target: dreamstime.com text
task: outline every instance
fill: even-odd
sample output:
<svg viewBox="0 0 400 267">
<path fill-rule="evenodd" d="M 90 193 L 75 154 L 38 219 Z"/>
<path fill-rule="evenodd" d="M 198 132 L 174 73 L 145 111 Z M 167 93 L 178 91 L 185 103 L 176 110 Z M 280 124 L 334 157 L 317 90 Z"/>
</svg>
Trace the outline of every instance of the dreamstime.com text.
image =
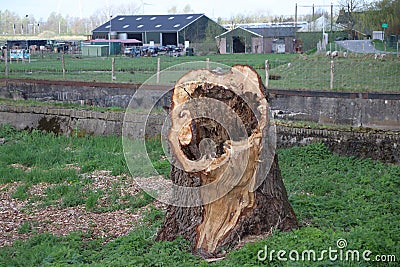
<svg viewBox="0 0 400 267">
<path fill-rule="evenodd" d="M 316 262 L 329 260 L 333 262 L 338 261 L 358 262 L 363 261 L 370 262 L 396 262 L 396 255 L 373 255 L 373 252 L 369 250 L 354 250 L 346 249 L 347 245 L 347 241 L 341 238 L 336 241 L 336 247 L 330 247 L 324 250 L 318 251 L 312 249 L 300 251 L 296 250 L 280 250 L 270 249 L 267 245 L 262 249 L 258 251 L 257 257 L 259 261 L 276 261 L 274 260 L 283 261 L 291 261 L 296 262 L 303 261 L 312 261 Z"/>
</svg>

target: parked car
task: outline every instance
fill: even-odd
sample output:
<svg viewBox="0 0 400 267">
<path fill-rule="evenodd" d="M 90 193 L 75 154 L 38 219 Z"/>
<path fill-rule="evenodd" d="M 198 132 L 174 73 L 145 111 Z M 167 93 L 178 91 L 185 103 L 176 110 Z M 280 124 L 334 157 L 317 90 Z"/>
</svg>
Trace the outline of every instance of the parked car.
<svg viewBox="0 0 400 267">
<path fill-rule="evenodd" d="M 170 52 L 181 52 L 182 50 L 181 48 L 175 45 L 167 45 L 166 48 L 167 46 L 167 51 Z"/>
<path fill-rule="evenodd" d="M 132 52 L 133 48 L 134 47 L 126 47 L 124 50 L 124 55 L 126 56 L 130 56 Z"/>
<path fill-rule="evenodd" d="M 158 52 L 157 47 L 155 46 L 143 46 L 141 49 L 141 55 L 144 56 L 156 56 Z"/>
<path fill-rule="evenodd" d="M 162 45 L 156 47 L 157 53 L 160 53 L 161 51 L 161 53 L 169 51 L 167 50 L 169 49 L 165 46 L 160 46 Z"/>
<path fill-rule="evenodd" d="M 148 49 L 148 50 L 152 55 L 157 53 L 157 47 L 153 46 L 149 46 Z"/>
<path fill-rule="evenodd" d="M 135 57 L 140 56 L 140 47 L 126 47 L 124 50 L 124 55 L 126 56 Z"/>
</svg>

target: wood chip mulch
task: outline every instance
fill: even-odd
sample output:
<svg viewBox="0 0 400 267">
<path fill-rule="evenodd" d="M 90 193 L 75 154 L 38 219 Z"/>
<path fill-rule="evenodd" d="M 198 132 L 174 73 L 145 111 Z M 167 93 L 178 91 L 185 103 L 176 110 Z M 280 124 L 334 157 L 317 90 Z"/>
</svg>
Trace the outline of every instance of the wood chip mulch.
<svg viewBox="0 0 400 267">
<path fill-rule="evenodd" d="M 2 185 L 0 185 L 0 247 L 12 245 L 14 241 L 27 239 L 36 234 L 49 232 L 59 236 L 64 236 L 76 231 L 82 231 L 90 234 L 94 237 L 100 237 L 107 241 L 127 234 L 134 229 L 139 222 L 144 210 L 148 209 L 149 205 L 138 209 L 133 213 L 127 209 L 100 213 L 88 211 L 84 205 L 73 207 L 62 208 L 56 205 L 41 207 L 40 203 L 30 203 L 25 200 L 20 200 L 12 197 L 12 196 L 20 182 L 15 182 Z M 90 189 L 103 189 L 110 188 L 115 182 L 119 182 L 120 195 L 139 193 L 141 189 L 131 177 L 112 176 L 110 171 L 97 171 L 88 175 L 93 181 L 89 186 Z M 29 190 L 29 194 L 37 196 L 45 194 L 45 189 L 51 185 L 45 183 L 41 183 L 36 185 L 32 185 Z M 160 209 L 166 209 L 166 205 L 156 200 L 150 204 Z M 25 224 L 29 224 L 29 231 L 21 231 L 21 227 Z"/>
</svg>

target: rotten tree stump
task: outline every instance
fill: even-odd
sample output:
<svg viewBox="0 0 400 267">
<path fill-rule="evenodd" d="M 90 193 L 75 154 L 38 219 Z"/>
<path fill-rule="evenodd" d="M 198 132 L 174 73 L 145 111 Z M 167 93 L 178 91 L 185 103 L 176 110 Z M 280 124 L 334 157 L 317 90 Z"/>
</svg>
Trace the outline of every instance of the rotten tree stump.
<svg viewBox="0 0 400 267">
<path fill-rule="evenodd" d="M 248 237 L 256 235 L 266 235 L 276 229 L 287 231 L 297 227 L 297 220 L 288 199 L 282 179 L 274 146 L 274 132 L 269 120 L 268 103 L 260 77 L 255 70 L 247 66 L 237 65 L 224 74 L 204 69 L 191 71 L 176 82 L 172 96 L 172 105 L 170 111 L 171 126 L 168 137 L 172 158 L 171 178 L 174 184 L 182 188 L 199 189 L 186 195 L 177 190 L 175 197 L 181 205 L 170 205 L 167 210 L 165 220 L 157 236 L 157 240 L 172 240 L 179 236 L 183 236 L 193 244 L 193 252 L 208 258 L 224 255 L 224 249 L 233 248 Z"/>
</svg>

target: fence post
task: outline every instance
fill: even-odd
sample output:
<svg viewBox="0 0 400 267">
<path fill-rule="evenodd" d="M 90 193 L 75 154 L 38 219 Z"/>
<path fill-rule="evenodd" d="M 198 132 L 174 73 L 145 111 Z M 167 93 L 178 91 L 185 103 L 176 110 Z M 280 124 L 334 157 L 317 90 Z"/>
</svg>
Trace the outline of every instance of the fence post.
<svg viewBox="0 0 400 267">
<path fill-rule="evenodd" d="M 206 58 L 206 69 L 210 69 L 210 59 L 208 58 Z"/>
<path fill-rule="evenodd" d="M 160 75 L 161 63 L 161 59 L 159 56 L 157 59 L 157 72 L 156 83 L 159 84 L 160 80 Z"/>
<path fill-rule="evenodd" d="M 269 78 L 269 60 L 267 60 L 269 59 L 265 60 L 265 87 L 268 88 Z"/>
<path fill-rule="evenodd" d="M 65 67 L 65 63 L 64 54 L 63 54 L 61 59 L 62 61 L 62 66 L 63 78 L 65 81 L 65 76 L 66 72 Z"/>
<path fill-rule="evenodd" d="M 5 69 L 5 76 L 8 76 L 9 71 L 8 66 L 8 56 L 7 49 L 4 49 Z"/>
<path fill-rule="evenodd" d="M 115 57 L 111 58 L 112 64 L 112 66 L 111 75 L 112 73 L 111 77 L 111 81 L 112 81 L 116 80 L 115 71 L 115 58 L 113 58 Z"/>
<path fill-rule="evenodd" d="M 334 81 L 334 62 L 335 61 L 331 60 L 330 67 L 330 87 L 331 91 L 333 89 Z"/>
</svg>

